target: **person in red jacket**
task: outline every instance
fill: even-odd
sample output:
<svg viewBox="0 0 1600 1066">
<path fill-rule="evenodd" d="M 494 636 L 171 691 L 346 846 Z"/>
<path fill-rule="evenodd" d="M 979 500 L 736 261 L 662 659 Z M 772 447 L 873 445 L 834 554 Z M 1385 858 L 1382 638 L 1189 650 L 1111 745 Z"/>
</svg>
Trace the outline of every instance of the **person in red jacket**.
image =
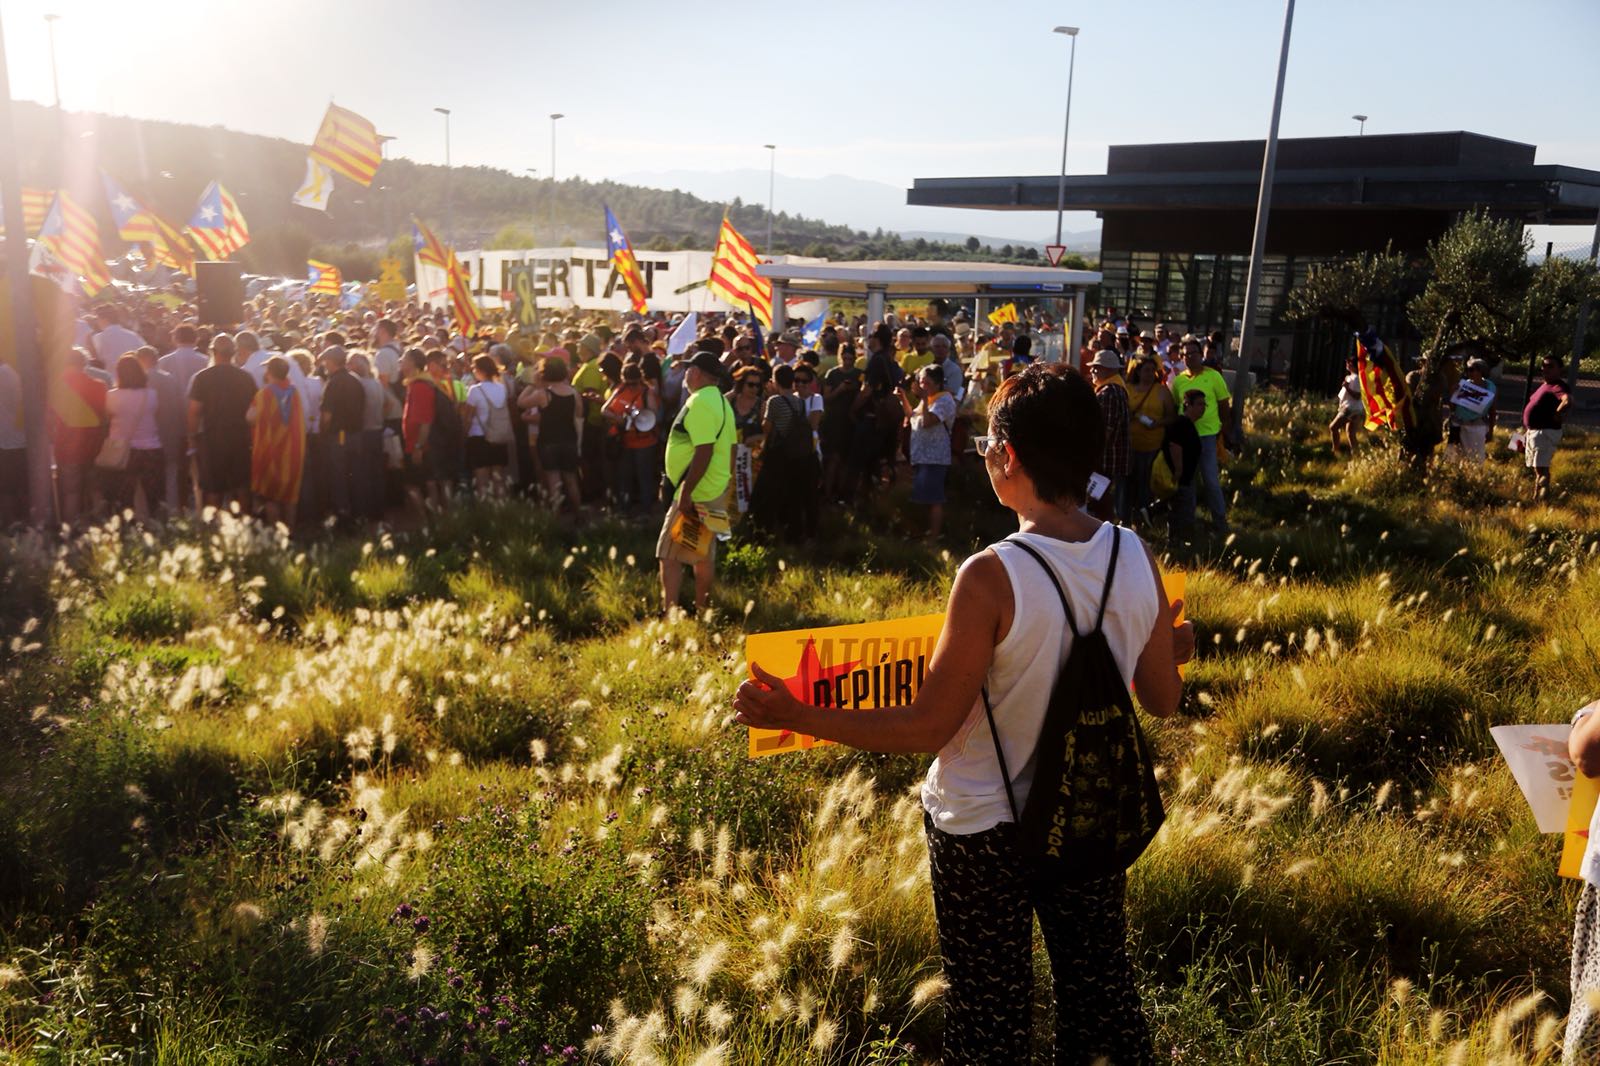
<svg viewBox="0 0 1600 1066">
<path fill-rule="evenodd" d="M 107 428 L 106 402 L 107 386 L 84 371 L 89 362 L 88 352 L 74 347 L 66 356 L 63 370 L 52 393 L 49 412 L 49 430 L 57 471 L 57 484 L 61 522 L 71 524 L 92 508 L 94 487 L 91 475 L 95 458 L 106 438 Z"/>
</svg>

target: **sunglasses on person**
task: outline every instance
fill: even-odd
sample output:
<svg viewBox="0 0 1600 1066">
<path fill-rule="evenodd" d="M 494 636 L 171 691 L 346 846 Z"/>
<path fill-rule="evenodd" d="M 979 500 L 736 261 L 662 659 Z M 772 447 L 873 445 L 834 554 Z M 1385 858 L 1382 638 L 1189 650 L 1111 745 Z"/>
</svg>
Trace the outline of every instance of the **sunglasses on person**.
<svg viewBox="0 0 1600 1066">
<path fill-rule="evenodd" d="M 983 435 L 972 438 L 977 453 L 980 458 L 987 457 L 990 451 L 1003 443 L 1003 438 L 997 436 Z"/>
</svg>

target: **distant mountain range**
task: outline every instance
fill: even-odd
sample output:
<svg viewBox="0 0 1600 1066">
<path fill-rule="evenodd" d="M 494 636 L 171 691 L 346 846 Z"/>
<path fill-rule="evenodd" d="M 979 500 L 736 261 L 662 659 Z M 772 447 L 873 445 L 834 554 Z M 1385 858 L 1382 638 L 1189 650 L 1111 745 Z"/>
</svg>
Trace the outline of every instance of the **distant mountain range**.
<svg viewBox="0 0 1600 1066">
<path fill-rule="evenodd" d="M 308 256 L 332 262 L 351 279 L 372 279 L 386 248 L 410 264 L 409 216 L 417 215 L 460 249 L 605 244 L 602 204 L 609 204 L 640 249 L 712 248 L 724 214 L 763 250 L 845 259 L 942 259 L 1039 263 L 1042 245 L 1012 237 L 981 237 L 969 246 L 969 234 L 948 228 L 958 214 L 904 206 L 904 192 L 886 184 L 839 177 L 811 180 L 779 178 L 779 194 L 796 198 L 775 216 L 768 250 L 766 204 L 737 201 L 737 171 L 722 185 L 685 172 L 677 182 L 659 174 L 652 184 L 569 179 L 554 183 L 484 166 L 447 168 L 399 159 L 385 161 L 368 189 L 339 178 L 326 213 L 297 206 L 290 199 L 304 178 L 307 145 L 214 127 L 54 110 L 24 102 L 16 107 L 18 165 L 23 186 L 55 188 L 66 184 L 75 199 L 98 217 L 104 253 L 116 257 L 126 248 L 113 227 L 99 173 L 106 170 L 129 192 L 181 228 L 207 184 L 217 179 L 233 194 L 247 221 L 252 241 L 237 256 L 251 272 L 303 275 Z M 900 235 L 895 229 L 925 215 L 937 227 Z M 1097 240 L 1078 239 L 1073 247 L 1097 248 Z"/>
<path fill-rule="evenodd" d="M 963 210 L 907 205 L 904 187 L 837 174 L 821 178 L 798 178 L 779 172 L 775 178 L 775 206 L 788 213 L 848 225 L 858 230 L 898 232 L 904 238 L 959 244 L 971 236 L 990 246 L 1032 247 L 1042 252 L 1054 230 L 1054 217 L 1048 213 Z M 618 180 L 653 188 L 678 189 L 710 201 L 729 202 L 737 198 L 750 205 L 763 206 L 767 196 L 769 173 L 756 168 L 725 171 L 638 171 L 619 175 Z M 1065 232 L 1062 239 L 1070 252 L 1097 254 L 1101 242 L 1098 223 L 1094 227 Z M 953 227 L 964 224 L 973 228 L 962 230 Z"/>
</svg>

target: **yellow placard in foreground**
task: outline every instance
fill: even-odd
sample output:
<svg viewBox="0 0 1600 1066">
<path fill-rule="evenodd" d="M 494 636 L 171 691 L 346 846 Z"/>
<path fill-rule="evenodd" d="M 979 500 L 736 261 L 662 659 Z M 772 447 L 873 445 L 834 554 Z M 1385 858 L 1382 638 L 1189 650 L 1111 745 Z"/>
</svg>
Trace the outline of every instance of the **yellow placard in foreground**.
<svg viewBox="0 0 1600 1066">
<path fill-rule="evenodd" d="M 1560 876 L 1580 879 L 1582 860 L 1587 846 L 1590 826 L 1600 792 L 1600 778 L 1592 778 L 1576 773 L 1569 807 L 1562 854 L 1559 869 Z"/>
<path fill-rule="evenodd" d="M 919 690 L 945 619 L 942 613 L 890 621 L 749 635 L 746 639 L 745 660 L 785 679 L 790 693 L 803 702 L 819 706 L 863 711 L 910 704 Z M 833 742 L 797 733 L 751 727 L 749 731 L 749 756 L 757 757 L 827 745 Z M 1182 570 L 1162 574 L 1163 589 L 1170 604 L 1186 597 L 1186 574 Z M 1175 626 L 1186 620 L 1187 603 L 1174 619 Z"/>
<path fill-rule="evenodd" d="M 784 679 L 791 694 L 805 703 L 848 710 L 870 710 L 910 704 L 923 681 L 944 622 L 943 613 L 889 621 L 751 635 L 746 638 L 745 659 Z M 753 728 L 749 729 L 749 756 L 756 757 L 812 748 L 832 742 L 786 731 Z"/>
<path fill-rule="evenodd" d="M 1181 626 L 1186 619 L 1188 606 L 1186 600 L 1186 571 L 1178 571 L 1162 572 L 1162 583 L 1169 605 L 1180 600 L 1185 600 L 1183 607 L 1176 612 L 1173 622 L 1175 627 Z M 1181 677 L 1185 676 L 1187 664 L 1179 664 L 1178 671 Z"/>
</svg>

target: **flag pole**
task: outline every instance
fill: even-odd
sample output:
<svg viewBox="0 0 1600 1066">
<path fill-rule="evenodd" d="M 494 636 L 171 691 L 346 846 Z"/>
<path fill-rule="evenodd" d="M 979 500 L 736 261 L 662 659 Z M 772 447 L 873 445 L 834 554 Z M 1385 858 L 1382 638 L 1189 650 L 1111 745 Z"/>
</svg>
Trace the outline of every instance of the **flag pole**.
<svg viewBox="0 0 1600 1066">
<path fill-rule="evenodd" d="M 0 160 L 0 209 L 9 223 L 5 245 L 16 368 L 20 378 L 23 420 L 28 459 L 31 522 L 40 528 L 48 526 L 53 516 L 51 461 L 45 419 L 47 392 L 40 350 L 35 331 L 26 226 L 22 206 L 15 121 L 5 49 L 3 25 L 0 25 L 0 88 L 6 104 L 0 110 Z"/>
</svg>

